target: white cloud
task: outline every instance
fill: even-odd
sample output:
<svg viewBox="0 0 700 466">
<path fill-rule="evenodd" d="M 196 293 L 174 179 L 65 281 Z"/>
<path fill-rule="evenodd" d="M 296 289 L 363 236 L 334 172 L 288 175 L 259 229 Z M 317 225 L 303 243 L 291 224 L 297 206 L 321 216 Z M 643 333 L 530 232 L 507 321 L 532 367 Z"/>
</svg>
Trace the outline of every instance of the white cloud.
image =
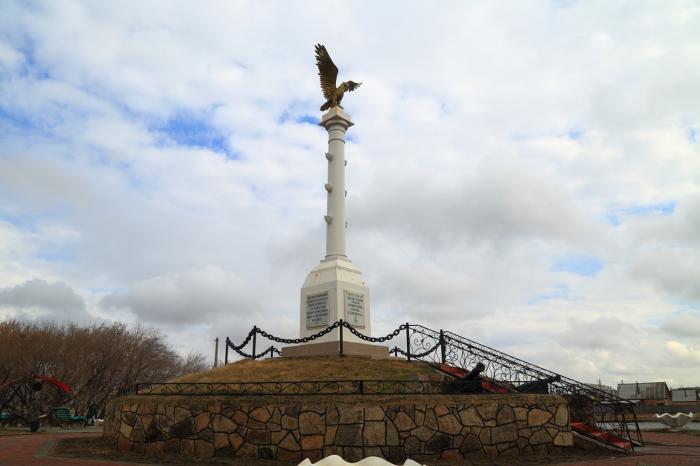
<svg viewBox="0 0 700 466">
<path fill-rule="evenodd" d="M 449 3 L 442 11 L 421 3 L 306 3 L 214 2 L 205 7 L 165 2 L 40 4 L 5 2 L 0 9 L 0 260 L 0 281 L 6 290 L 34 279 L 67 283 L 94 316 L 147 320 L 164 326 L 176 344 L 208 352 L 212 336 L 241 336 L 253 323 L 293 337 L 297 330 L 299 288 L 307 272 L 322 257 L 326 135 L 304 117 L 318 117 L 321 100 L 314 66 L 313 43 L 325 42 L 340 68 L 340 77 L 365 83 L 344 101 L 356 124 L 348 133 L 348 249 L 371 286 L 374 327 L 380 333 L 408 320 L 457 331 L 572 376 L 612 383 L 621 377 L 662 377 L 698 385 L 687 370 L 691 361 L 663 364 L 670 354 L 665 337 L 692 338 L 679 329 L 698 317 L 699 199 L 700 147 L 692 135 L 700 131 L 699 7 L 694 3 L 627 5 L 587 2 L 560 4 L 543 1 L 523 5 Z M 594 257 L 603 267 L 594 277 L 556 271 L 555 262 L 569 256 Z M 676 206 L 672 213 L 640 209 L 660 204 Z M 665 373 L 649 373 L 648 353 Z M 642 335 L 636 340 L 623 336 L 630 328 Z"/>
<path fill-rule="evenodd" d="M 33 279 L 12 287 L 0 288 L 0 314 L 3 318 L 22 317 L 34 318 L 38 317 L 65 321 L 76 320 L 83 322 L 89 317 L 85 312 L 85 303 L 83 298 L 76 293 L 74 289 L 62 282 L 49 282 L 39 279 Z"/>
<path fill-rule="evenodd" d="M 689 315 L 677 315 L 669 318 L 661 327 L 661 329 L 676 337 L 682 337 L 700 339 L 700 317 Z"/>
<path fill-rule="evenodd" d="M 700 348 L 689 346 L 679 342 L 670 340 L 666 344 L 666 348 L 671 355 L 677 359 L 674 363 L 692 363 L 696 364 L 700 363 Z"/>
<path fill-rule="evenodd" d="M 256 312 L 259 307 L 255 295 L 250 286 L 234 274 L 215 267 L 210 267 L 203 269 L 189 271 L 185 273 L 154 277 L 132 285 L 127 292 L 108 294 L 101 299 L 100 306 L 106 309 L 126 309 L 133 313 L 137 319 L 152 323 L 171 325 L 191 324 L 195 323 L 207 324 L 221 317 L 238 319 Z"/>
</svg>

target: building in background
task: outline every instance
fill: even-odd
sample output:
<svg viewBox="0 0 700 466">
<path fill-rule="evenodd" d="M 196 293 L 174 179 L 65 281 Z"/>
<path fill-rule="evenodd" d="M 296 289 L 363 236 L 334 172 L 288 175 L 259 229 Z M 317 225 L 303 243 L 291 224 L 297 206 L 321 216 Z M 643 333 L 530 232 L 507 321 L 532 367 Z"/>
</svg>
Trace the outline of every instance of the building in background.
<svg viewBox="0 0 700 466">
<path fill-rule="evenodd" d="M 670 390 L 665 382 L 651 382 L 647 383 L 619 383 L 617 396 L 636 402 L 635 411 L 638 420 L 655 421 L 656 414 L 668 413 L 672 414 L 679 413 L 700 412 L 700 387 L 692 387 Z"/>
<path fill-rule="evenodd" d="M 598 390 L 600 390 L 613 395 L 617 395 L 617 391 L 613 387 L 606 385 L 602 384 L 599 382 L 595 383 L 590 383 L 584 384 Z"/>
<path fill-rule="evenodd" d="M 677 403 L 691 403 L 700 401 L 700 392 L 697 386 L 690 388 L 680 388 L 671 390 L 671 394 L 672 402 Z"/>
<path fill-rule="evenodd" d="M 659 405 L 666 404 L 671 402 L 671 394 L 666 382 L 654 382 L 640 383 L 637 382 L 633 383 L 624 383 L 618 384 L 617 388 L 618 396 L 625 399 L 638 401 L 640 404 L 651 405 Z"/>
</svg>

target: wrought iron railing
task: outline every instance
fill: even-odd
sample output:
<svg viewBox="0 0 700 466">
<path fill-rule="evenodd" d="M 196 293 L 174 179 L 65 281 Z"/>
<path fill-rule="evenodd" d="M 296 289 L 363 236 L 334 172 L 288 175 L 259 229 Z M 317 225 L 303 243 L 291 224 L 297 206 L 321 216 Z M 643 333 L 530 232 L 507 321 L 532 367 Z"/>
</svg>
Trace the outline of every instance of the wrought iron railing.
<svg viewBox="0 0 700 466">
<path fill-rule="evenodd" d="M 487 379 L 511 391 L 532 392 L 557 394 L 569 397 L 574 405 L 576 400 L 589 400 L 595 404 L 584 420 L 593 424 L 597 413 L 599 418 L 598 427 L 608 433 L 629 441 L 631 451 L 634 443 L 644 445 L 636 417 L 633 402 L 525 361 L 451 332 L 442 330 L 437 331 L 421 325 L 405 323 L 384 337 L 371 337 L 363 334 L 342 319 L 317 333 L 303 338 L 291 339 L 276 337 L 255 326 L 240 345 L 235 345 L 227 336 L 226 340 L 225 363 L 229 361 L 229 348 L 244 357 L 256 359 L 267 355 L 271 357 L 281 352 L 272 345 L 260 354 L 256 353 L 258 335 L 272 341 L 289 345 L 311 342 L 339 328 L 339 355 L 343 356 L 343 337 L 345 329 L 364 341 L 379 343 L 389 341 L 405 332 L 405 350 L 396 345 L 391 351 L 397 358 L 400 354 L 410 361 L 414 359 L 456 367 L 469 371 L 479 363 L 485 366 L 482 375 Z M 247 353 L 242 349 L 252 342 L 252 353 Z"/>
<path fill-rule="evenodd" d="M 528 386 L 537 389 L 543 389 L 548 393 L 572 397 L 582 397 L 593 401 L 599 415 L 598 428 L 623 439 L 629 440 L 631 450 L 634 443 L 644 445 L 635 412 L 635 403 L 612 394 L 546 369 L 448 331 L 436 331 L 420 325 L 411 324 L 411 346 L 408 352 L 416 352 L 418 356 L 436 363 L 442 363 L 462 368 L 472 368 L 478 363 L 486 365 L 482 374 L 493 381 L 510 380 L 521 386 Z M 594 422 L 595 413 L 591 413 L 590 421 Z M 396 347 L 395 352 L 406 354 Z"/>
</svg>

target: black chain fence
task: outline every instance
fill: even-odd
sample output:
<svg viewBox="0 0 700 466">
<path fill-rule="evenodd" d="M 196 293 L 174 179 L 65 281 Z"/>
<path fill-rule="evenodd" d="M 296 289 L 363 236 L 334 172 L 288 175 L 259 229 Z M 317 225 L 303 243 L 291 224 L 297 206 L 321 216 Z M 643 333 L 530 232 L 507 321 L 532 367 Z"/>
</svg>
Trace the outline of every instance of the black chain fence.
<svg viewBox="0 0 700 466">
<path fill-rule="evenodd" d="M 271 341 L 288 345 L 292 345 L 308 343 L 313 341 L 328 334 L 337 328 L 340 328 L 340 346 L 339 355 L 343 356 L 343 329 L 347 329 L 353 335 L 364 341 L 375 343 L 382 343 L 391 340 L 399 335 L 402 331 L 406 331 L 406 342 L 410 345 L 408 332 L 411 325 L 407 323 L 401 325 L 391 333 L 381 337 L 373 337 L 363 334 L 354 327 L 342 319 L 337 321 L 316 333 L 305 337 L 293 339 L 276 336 L 255 326 L 251 330 L 243 342 L 237 345 L 232 342 L 229 337 L 226 338 L 225 355 L 225 364 L 228 364 L 229 358 L 229 350 L 233 351 L 244 358 L 257 359 L 267 356 L 274 357 L 275 353 L 280 356 L 281 352 L 278 348 L 271 346 L 265 351 L 261 353 L 256 353 L 258 335 Z M 396 356 L 400 353 L 410 359 L 423 357 L 436 349 L 438 344 L 429 351 L 423 351 L 419 353 L 412 354 L 397 347 L 391 350 Z M 252 342 L 252 352 L 248 353 L 242 349 Z"/>
</svg>

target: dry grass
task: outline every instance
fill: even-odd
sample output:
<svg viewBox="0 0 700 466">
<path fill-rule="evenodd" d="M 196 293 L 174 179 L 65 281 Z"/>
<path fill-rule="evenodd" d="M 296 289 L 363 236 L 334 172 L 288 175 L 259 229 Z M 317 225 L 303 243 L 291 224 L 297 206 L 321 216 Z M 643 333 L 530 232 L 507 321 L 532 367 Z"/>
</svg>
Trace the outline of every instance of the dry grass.
<svg viewBox="0 0 700 466">
<path fill-rule="evenodd" d="M 332 394 L 304 395 L 283 394 L 279 395 L 238 395 L 233 398 L 229 395 L 213 393 L 209 395 L 161 395 L 155 390 L 149 394 L 130 395 L 118 398 L 118 402 L 123 404 L 152 403 L 182 404 L 188 406 L 200 406 L 205 408 L 211 404 L 231 404 L 239 406 L 259 406 L 263 404 L 270 406 L 295 406 L 300 404 L 324 407 L 335 406 L 389 406 L 410 404 L 421 405 L 432 404 L 467 404 L 475 406 L 482 404 L 491 404 L 496 400 L 503 403 L 518 402 L 523 402 L 524 394 L 491 394 L 487 396 L 480 394 L 401 394 L 367 395 L 348 394 L 336 395 Z M 532 404 L 562 401 L 555 395 L 533 395 L 528 395 L 527 403 Z"/>
<path fill-rule="evenodd" d="M 216 369 L 189 375 L 173 380 L 173 382 L 254 382 L 301 381 L 357 380 L 441 380 L 442 376 L 426 364 L 419 362 L 410 362 L 400 359 L 375 360 L 356 357 L 314 357 L 312 358 L 277 358 L 261 360 L 241 360 Z"/>
</svg>

